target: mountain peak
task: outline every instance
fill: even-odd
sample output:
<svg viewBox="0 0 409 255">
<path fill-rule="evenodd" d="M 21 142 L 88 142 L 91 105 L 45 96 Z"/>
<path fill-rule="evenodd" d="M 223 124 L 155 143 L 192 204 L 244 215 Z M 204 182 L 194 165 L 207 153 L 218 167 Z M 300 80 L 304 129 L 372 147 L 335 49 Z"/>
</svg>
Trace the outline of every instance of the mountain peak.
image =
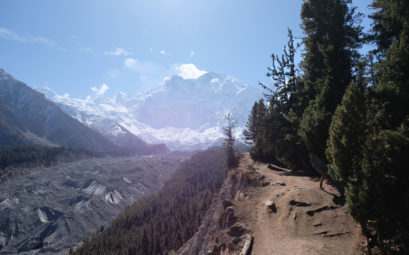
<svg viewBox="0 0 409 255">
<path fill-rule="evenodd" d="M 201 149 L 218 143 L 222 136 L 221 128 L 226 112 L 232 112 L 237 119 L 238 133 L 243 128 L 253 105 L 263 94 L 259 87 L 249 89 L 247 84 L 231 76 L 213 72 L 207 72 L 196 78 L 187 79 L 180 75 L 174 75 L 165 80 L 159 87 L 134 95 L 117 91 L 114 97 L 97 97 L 86 101 L 70 97 L 66 99 L 62 96 L 46 97 L 59 104 L 64 111 L 88 126 L 100 132 L 104 130 L 106 135 L 116 135 L 121 130 L 117 128 L 120 124 L 132 133 L 151 143 L 165 143 L 169 148 L 179 150 L 188 150 Z M 41 93 L 50 92 L 43 88 Z"/>
<path fill-rule="evenodd" d="M 0 68 L 0 80 L 14 80 L 16 79 L 4 70 L 5 69 Z"/>
<path fill-rule="evenodd" d="M 124 92 L 120 91 L 118 92 L 117 92 L 114 98 L 113 97 L 114 102 L 118 103 L 122 103 L 122 104 L 127 102 L 130 98 L 130 96 Z"/>
<path fill-rule="evenodd" d="M 229 77 L 225 75 L 212 72 L 208 72 L 196 78 L 185 78 L 177 74 L 173 75 L 165 81 L 165 86 L 168 85 L 183 83 L 188 81 L 192 81 L 192 82 L 196 81 L 205 82 L 210 82 L 215 79 L 222 80 L 223 80 Z"/>
<path fill-rule="evenodd" d="M 185 80 L 184 78 L 178 75 L 175 74 L 173 75 L 168 79 L 167 78 L 166 84 L 171 82 L 174 81 L 180 81 Z"/>
<path fill-rule="evenodd" d="M 223 80 L 227 78 L 228 76 L 221 74 L 220 74 L 213 72 L 208 72 L 197 78 L 197 80 L 208 82 L 211 82 L 217 80 Z"/>
<path fill-rule="evenodd" d="M 164 84 L 164 86 L 170 88 L 175 89 L 181 86 L 190 80 L 191 79 L 185 79 L 182 77 L 178 75 L 173 75 L 173 76 L 166 80 Z"/>
<path fill-rule="evenodd" d="M 115 98 L 125 98 L 129 97 L 129 95 L 122 91 L 120 91 L 116 93 Z"/>
</svg>

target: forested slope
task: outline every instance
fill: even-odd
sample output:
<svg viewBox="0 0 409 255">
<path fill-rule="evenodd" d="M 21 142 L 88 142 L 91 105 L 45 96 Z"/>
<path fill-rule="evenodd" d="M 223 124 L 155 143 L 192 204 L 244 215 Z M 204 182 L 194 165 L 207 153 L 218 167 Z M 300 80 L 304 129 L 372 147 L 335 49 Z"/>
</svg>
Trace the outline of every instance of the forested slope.
<svg viewBox="0 0 409 255">
<path fill-rule="evenodd" d="M 117 218 L 107 230 L 102 230 L 85 240 L 83 245 L 70 254 L 168 254 L 168 252 L 175 251 L 187 241 L 197 230 L 201 223 L 204 216 L 212 201 L 214 195 L 220 188 L 226 174 L 225 158 L 222 151 L 215 149 L 211 149 L 196 154 L 190 159 L 184 162 L 180 168 L 176 171 L 162 189 L 156 194 L 144 198 L 128 208 Z"/>
<path fill-rule="evenodd" d="M 20 147 L 6 148 L 0 148 L 0 181 L 16 176 L 29 173 L 33 168 L 40 167 L 47 167 L 55 165 L 59 163 L 68 162 L 94 157 L 99 157 L 101 154 L 89 152 L 85 150 L 60 147 L 27 146 L 18 146 Z"/>
</svg>

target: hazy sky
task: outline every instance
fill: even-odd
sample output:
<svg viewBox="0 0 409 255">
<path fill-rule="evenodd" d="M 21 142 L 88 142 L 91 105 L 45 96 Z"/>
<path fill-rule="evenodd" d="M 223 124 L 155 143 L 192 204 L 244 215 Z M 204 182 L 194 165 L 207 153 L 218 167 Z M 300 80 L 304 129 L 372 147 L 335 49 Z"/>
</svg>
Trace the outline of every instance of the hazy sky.
<svg viewBox="0 0 409 255">
<path fill-rule="evenodd" d="M 121 0 L 113 1 L 99 0 L 38 0 L 34 1 L 22 0 L 1 0 L 0 5 L 0 67 L 31 86 L 47 86 L 62 94 L 68 93 L 74 97 L 84 98 L 89 95 L 102 94 L 113 95 L 119 91 L 134 94 L 160 85 L 164 78 L 173 74 L 180 74 L 193 77 L 203 70 L 231 75 L 250 84 L 257 85 L 258 81 L 268 81 L 265 77 L 266 67 L 271 63 L 270 55 L 274 52 L 279 53 L 286 42 L 287 27 L 293 29 L 295 37 L 301 37 L 302 33 L 299 27 L 302 0 Z M 360 10 L 368 13 L 366 7 L 371 0 L 354 0 Z"/>
</svg>

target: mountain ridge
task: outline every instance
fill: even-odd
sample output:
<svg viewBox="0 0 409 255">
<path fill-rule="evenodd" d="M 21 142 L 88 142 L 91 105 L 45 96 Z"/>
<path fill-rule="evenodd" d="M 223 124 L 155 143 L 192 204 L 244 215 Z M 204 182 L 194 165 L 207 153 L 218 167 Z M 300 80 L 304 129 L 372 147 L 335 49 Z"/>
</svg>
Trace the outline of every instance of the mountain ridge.
<svg viewBox="0 0 409 255">
<path fill-rule="evenodd" d="M 33 89 L 22 82 L 16 79 L 2 69 L 0 69 L 0 111 L 0 124 L 2 128 L 0 132 L 1 141 L 0 146 L 34 145 L 35 144 L 46 146 L 61 146 L 73 148 L 80 148 L 96 152 L 120 154 L 127 153 L 126 150 L 133 149 L 135 153 L 149 154 L 155 151 L 164 152 L 168 150 L 164 146 L 158 145 L 151 146 L 129 133 L 124 133 L 135 143 L 131 146 L 126 146 L 123 149 L 121 144 L 115 143 L 106 138 L 102 135 L 76 119 L 67 114 L 55 103 L 46 99 L 45 95 Z M 147 153 L 142 151 L 146 149 Z"/>
<path fill-rule="evenodd" d="M 176 150 L 188 150 L 203 149 L 213 145 L 219 143 L 223 136 L 222 128 L 225 114 L 232 112 L 238 119 L 236 134 L 239 137 L 243 129 L 253 103 L 261 97 L 262 93 L 260 88 L 251 86 L 230 76 L 209 72 L 195 79 L 185 79 L 177 75 L 168 78 L 162 85 L 151 90 L 133 95 L 129 95 L 123 92 L 118 92 L 114 97 L 105 97 L 99 96 L 91 99 L 85 100 L 61 96 L 45 86 L 36 88 L 50 100 L 58 104 L 64 111 L 83 123 L 96 130 L 107 130 L 107 126 L 112 128 L 111 133 L 122 128 L 150 143 L 164 143 L 170 148 Z"/>
</svg>

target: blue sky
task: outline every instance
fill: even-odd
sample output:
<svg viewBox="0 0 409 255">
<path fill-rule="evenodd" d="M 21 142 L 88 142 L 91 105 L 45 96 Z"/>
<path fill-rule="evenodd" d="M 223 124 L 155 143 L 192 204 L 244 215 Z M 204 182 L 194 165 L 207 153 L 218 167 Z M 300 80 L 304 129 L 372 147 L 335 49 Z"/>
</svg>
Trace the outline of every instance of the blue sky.
<svg viewBox="0 0 409 255">
<path fill-rule="evenodd" d="M 124 0 L 117 1 L 97 0 L 72 0 L 68 1 L 40 0 L 33 1 L 19 0 L 1 0 L 0 5 L 0 66 L 15 77 L 31 86 L 48 86 L 60 94 L 69 93 L 70 96 L 82 98 L 99 94 L 113 95 L 119 91 L 134 94 L 160 85 L 164 78 L 177 73 L 187 76 L 198 76 L 201 70 L 227 74 L 256 86 L 259 81 L 269 81 L 265 78 L 266 68 L 270 63 L 271 52 L 280 53 L 287 40 L 287 27 L 293 29 L 295 37 L 301 37 L 303 32 L 299 29 L 302 0 L 277 1 L 279 0 Z M 367 7 L 371 0 L 354 0 L 360 10 L 367 13 Z"/>
</svg>

